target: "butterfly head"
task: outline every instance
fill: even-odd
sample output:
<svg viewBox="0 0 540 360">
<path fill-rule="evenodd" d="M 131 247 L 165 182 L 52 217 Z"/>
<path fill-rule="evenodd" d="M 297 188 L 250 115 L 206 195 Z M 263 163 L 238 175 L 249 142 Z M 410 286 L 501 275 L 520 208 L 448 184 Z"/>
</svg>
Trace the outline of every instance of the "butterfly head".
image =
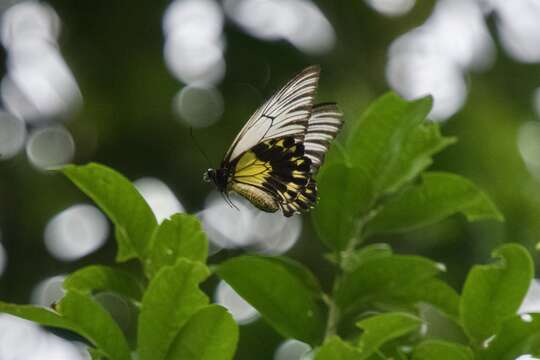
<svg viewBox="0 0 540 360">
<path fill-rule="evenodd" d="M 225 169 L 221 168 L 219 169 L 215 169 L 209 168 L 203 175 L 203 180 L 208 183 L 213 182 L 220 192 L 221 191 L 224 192 L 227 185 L 227 175 Z"/>
</svg>

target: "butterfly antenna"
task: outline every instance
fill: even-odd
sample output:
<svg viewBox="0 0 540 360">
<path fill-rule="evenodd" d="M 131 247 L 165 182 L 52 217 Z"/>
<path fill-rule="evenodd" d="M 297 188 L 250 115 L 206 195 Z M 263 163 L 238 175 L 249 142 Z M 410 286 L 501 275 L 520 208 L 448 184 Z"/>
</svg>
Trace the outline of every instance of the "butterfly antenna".
<svg viewBox="0 0 540 360">
<path fill-rule="evenodd" d="M 207 161 L 209 165 L 210 169 L 212 167 L 211 162 L 206 154 L 203 150 L 202 147 L 200 147 L 193 133 L 193 127 L 190 127 L 190 136 L 193 142 L 193 143 L 197 149 Z"/>
</svg>

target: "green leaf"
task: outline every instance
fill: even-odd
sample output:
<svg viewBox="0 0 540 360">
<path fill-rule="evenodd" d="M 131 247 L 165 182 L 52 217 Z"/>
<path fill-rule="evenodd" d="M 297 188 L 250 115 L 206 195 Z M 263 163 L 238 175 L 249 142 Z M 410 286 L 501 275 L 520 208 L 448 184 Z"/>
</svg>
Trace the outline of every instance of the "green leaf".
<svg viewBox="0 0 540 360">
<path fill-rule="evenodd" d="M 106 356 L 103 352 L 98 349 L 93 348 L 91 347 L 87 347 L 86 349 L 88 352 L 91 358 L 91 360 L 107 360 L 106 357 Z"/>
<path fill-rule="evenodd" d="M 342 279 L 338 284 L 335 294 L 336 302 L 345 314 L 351 311 L 355 311 L 360 306 L 402 295 L 405 290 L 416 286 L 420 287 L 424 286 L 424 282 L 436 276 L 441 270 L 440 265 L 428 259 L 417 256 L 392 255 L 384 257 L 377 257 L 365 262 L 359 266 L 353 272 L 345 273 Z"/>
<path fill-rule="evenodd" d="M 146 262 L 146 271 L 151 277 L 164 266 L 175 264 L 179 258 L 184 258 L 205 263 L 208 253 L 208 241 L 199 221 L 195 216 L 186 214 L 175 214 L 169 219 L 163 221 L 154 233 L 150 255 Z"/>
<path fill-rule="evenodd" d="M 223 308 L 217 305 L 210 305 L 200 310 L 194 315 L 189 320 L 177 335 L 166 358 L 170 360 L 182 359 L 183 360 L 226 360 L 233 359 L 238 339 L 238 326 L 230 314 Z"/>
<path fill-rule="evenodd" d="M 346 151 L 352 166 L 360 167 L 365 170 L 365 174 L 372 183 L 373 197 L 380 195 L 395 187 L 398 176 L 404 174 L 409 177 L 413 170 L 409 170 L 413 165 L 403 164 L 404 156 L 403 152 L 411 137 L 415 135 L 418 127 L 422 124 L 432 107 L 432 98 L 428 96 L 417 100 L 409 102 L 392 93 L 387 93 L 378 99 L 368 108 L 360 121 L 356 123 L 347 140 Z M 416 154 L 417 149 L 415 144 L 412 148 Z"/>
<path fill-rule="evenodd" d="M 266 256 L 262 257 L 265 261 L 274 262 L 279 266 L 283 267 L 292 275 L 296 277 L 299 281 L 303 282 L 306 287 L 311 290 L 312 294 L 317 298 L 321 296 L 321 288 L 317 278 L 313 274 L 310 270 L 301 263 L 290 258 L 282 256 Z"/>
<path fill-rule="evenodd" d="M 140 360 L 158 360 L 165 359 L 170 347 L 178 333 L 192 315 L 208 304 L 208 297 L 199 289 L 198 285 L 209 276 L 209 270 L 203 264 L 185 259 L 180 259 L 176 265 L 163 267 L 150 282 L 148 287 L 143 297 L 138 326 L 138 334 L 139 356 Z"/>
<path fill-rule="evenodd" d="M 502 321 L 510 317 L 516 313 L 527 292 L 534 273 L 532 260 L 528 252 L 523 246 L 516 244 L 506 244 L 495 250 L 492 256 L 498 258 L 494 264 L 476 266 L 469 272 L 463 288 L 460 305 L 460 318 L 467 335 L 478 344 L 496 333 Z"/>
<path fill-rule="evenodd" d="M 404 288 L 398 290 L 394 293 L 394 297 L 399 300 L 410 304 L 421 303 L 419 302 L 430 304 L 451 318 L 457 320 L 459 317 L 459 304 L 460 298 L 458 293 L 451 287 L 444 282 L 436 278 L 432 278 L 421 282 L 421 285 Z"/>
<path fill-rule="evenodd" d="M 407 231 L 435 223 L 449 216 L 459 212 L 463 213 L 469 221 L 489 219 L 503 220 L 502 216 L 490 199 L 470 181 L 458 175 L 446 173 L 425 173 L 422 177 L 422 183 L 411 187 L 398 196 L 388 201 L 381 210 L 367 226 L 366 232 L 370 234 L 377 233 L 386 233 Z"/>
<path fill-rule="evenodd" d="M 108 312 L 89 296 L 74 292 L 68 291 L 57 306 L 58 311 L 61 315 L 75 324 L 80 330 L 80 334 L 91 341 L 110 359 L 128 360 L 131 359 L 129 346 L 125 337 L 121 330 Z"/>
<path fill-rule="evenodd" d="M 100 305 L 86 295 L 68 291 L 56 307 L 58 311 L 53 311 L 47 308 L 27 305 L 19 305 L 4 303 L 0 302 L 0 312 L 9 314 L 47 326 L 69 330 L 75 332 L 84 337 L 98 347 L 97 351 L 104 354 L 111 359 L 130 360 L 130 351 L 126 340 L 123 334 L 111 317 Z"/>
<path fill-rule="evenodd" d="M 501 328 L 495 337 L 488 344 L 487 348 L 479 353 L 481 359 L 490 360 L 494 359 L 501 360 L 514 360 L 520 355 L 529 354 L 536 357 L 540 356 L 540 314 L 528 314 L 519 316 L 517 315 L 503 322 Z"/>
<path fill-rule="evenodd" d="M 362 355 L 362 360 L 375 353 L 382 345 L 390 341 L 415 331 L 419 329 L 422 324 L 422 320 L 409 314 L 403 313 L 388 313 L 386 314 L 376 315 L 361 321 L 357 322 L 357 326 L 364 330 L 358 342 L 358 348 Z"/>
<path fill-rule="evenodd" d="M 358 350 L 348 343 L 344 341 L 337 336 L 333 336 L 328 339 L 325 342 L 317 352 L 314 360 L 359 360 L 363 358 Z"/>
<path fill-rule="evenodd" d="M 429 96 L 409 103 L 391 92 L 378 99 L 366 112 L 350 133 L 345 148 L 336 147 L 327 166 L 323 167 L 318 177 L 320 200 L 318 205 L 312 214 L 316 231 L 325 245 L 334 250 L 344 250 L 360 229 L 369 210 L 374 206 L 381 195 L 397 191 L 402 185 L 415 177 L 431 163 L 431 156 L 454 141 L 441 136 L 437 124 L 422 124 L 431 108 L 432 100 Z"/>
<path fill-rule="evenodd" d="M 443 137 L 440 133 L 439 125 L 434 123 L 424 123 L 415 130 L 403 145 L 399 153 L 399 157 L 391 171 L 387 175 L 387 184 L 383 185 L 387 192 L 393 192 L 398 190 L 401 186 L 410 181 L 432 164 L 432 156 L 456 141 L 456 138 Z"/>
<path fill-rule="evenodd" d="M 313 284 L 312 276 L 299 276 L 301 272 L 297 269 L 302 266 L 298 264 L 291 268 L 292 259 L 285 263 L 271 258 L 260 256 L 241 256 L 229 260 L 221 264 L 216 272 L 247 301 L 260 312 L 263 317 L 283 336 L 297 339 L 310 344 L 315 344 L 320 341 L 324 330 L 324 319 L 322 307 L 319 301 L 320 293 L 315 291 Z M 310 273 L 305 268 L 301 273 Z"/>
<path fill-rule="evenodd" d="M 326 155 L 322 166 L 321 171 L 324 171 L 324 167 L 328 167 L 334 164 L 348 164 L 347 154 L 343 145 L 336 141 L 333 141 Z"/>
<path fill-rule="evenodd" d="M 145 258 L 152 233 L 157 226 L 157 222 L 151 209 L 130 181 L 115 171 L 100 164 L 91 163 L 84 166 L 69 165 L 60 169 L 72 182 L 95 202 L 108 216 L 115 225 L 116 229 L 118 248 L 117 261 L 124 261 L 136 257 Z"/>
<path fill-rule="evenodd" d="M 426 340 L 414 348 L 412 360 L 431 360 L 435 359 L 440 360 L 474 360 L 473 354 L 471 349 L 462 345 L 450 342 L 438 340 Z"/>
<path fill-rule="evenodd" d="M 84 293 L 90 294 L 94 292 L 110 291 L 131 299 L 139 301 L 142 297 L 144 289 L 142 285 L 134 276 L 127 272 L 109 267 L 105 266 L 94 266 L 96 265 L 83 268 L 69 275 L 64 281 L 63 286 L 66 290 L 73 290 Z"/>
<path fill-rule="evenodd" d="M 47 326 L 65 329 L 81 334 L 81 331 L 76 324 L 68 319 L 62 317 L 59 313 L 48 308 L 30 305 L 20 305 L 0 302 L 0 312 L 12 315 L 24 319 L 35 322 L 42 325 Z"/>
<path fill-rule="evenodd" d="M 392 255 L 392 250 L 390 246 L 386 244 L 382 243 L 377 243 L 373 244 L 367 245 L 355 251 L 348 253 L 342 253 L 342 266 L 343 270 L 347 272 L 351 272 L 366 262 L 375 258 L 386 257 Z"/>
<path fill-rule="evenodd" d="M 344 164 L 339 163 L 322 169 L 318 177 L 318 190 L 321 195 L 317 206 L 312 213 L 316 231 L 325 245 L 334 250 L 342 250 L 346 248 L 352 237 L 356 235 L 359 223 L 360 215 L 368 210 L 371 204 L 372 194 L 372 184 L 362 168 L 351 168 Z"/>
</svg>

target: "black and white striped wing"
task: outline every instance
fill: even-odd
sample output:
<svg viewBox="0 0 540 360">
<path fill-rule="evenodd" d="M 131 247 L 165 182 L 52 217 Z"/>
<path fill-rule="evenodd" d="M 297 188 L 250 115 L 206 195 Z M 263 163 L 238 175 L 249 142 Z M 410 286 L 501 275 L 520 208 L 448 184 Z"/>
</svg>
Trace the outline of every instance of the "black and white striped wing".
<svg viewBox="0 0 540 360">
<path fill-rule="evenodd" d="M 228 163 L 259 143 L 269 140 L 291 136 L 301 142 L 304 138 L 313 105 L 314 98 L 318 82 L 320 70 L 319 66 L 312 66 L 305 69 L 291 80 L 254 113 L 236 137 L 226 154 L 223 163 Z"/>
<path fill-rule="evenodd" d="M 311 116 L 308 121 L 307 131 L 304 140 L 305 155 L 311 160 L 311 173 L 315 174 L 323 162 L 325 154 L 328 150 L 330 143 L 336 136 L 343 124 L 342 115 L 343 115 L 334 103 L 328 103 L 315 105 L 312 109 Z"/>
</svg>

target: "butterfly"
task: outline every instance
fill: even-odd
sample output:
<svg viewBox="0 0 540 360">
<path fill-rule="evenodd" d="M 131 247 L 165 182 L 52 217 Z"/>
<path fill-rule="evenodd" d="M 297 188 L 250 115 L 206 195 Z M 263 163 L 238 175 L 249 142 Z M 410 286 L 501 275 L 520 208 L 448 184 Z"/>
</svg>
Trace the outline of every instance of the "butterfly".
<svg viewBox="0 0 540 360">
<path fill-rule="evenodd" d="M 320 73 L 320 66 L 310 66 L 297 75 L 271 97 L 252 115 L 236 137 L 225 155 L 220 167 L 216 169 L 208 169 L 203 176 L 205 182 L 213 182 L 229 203 L 228 194 L 235 191 L 261 210 L 268 212 L 275 212 L 281 209 L 283 215 L 287 217 L 308 211 L 314 207 L 318 199 L 315 176 L 323 161 L 330 144 L 342 127 L 342 114 L 335 103 L 313 104 Z"/>
</svg>

